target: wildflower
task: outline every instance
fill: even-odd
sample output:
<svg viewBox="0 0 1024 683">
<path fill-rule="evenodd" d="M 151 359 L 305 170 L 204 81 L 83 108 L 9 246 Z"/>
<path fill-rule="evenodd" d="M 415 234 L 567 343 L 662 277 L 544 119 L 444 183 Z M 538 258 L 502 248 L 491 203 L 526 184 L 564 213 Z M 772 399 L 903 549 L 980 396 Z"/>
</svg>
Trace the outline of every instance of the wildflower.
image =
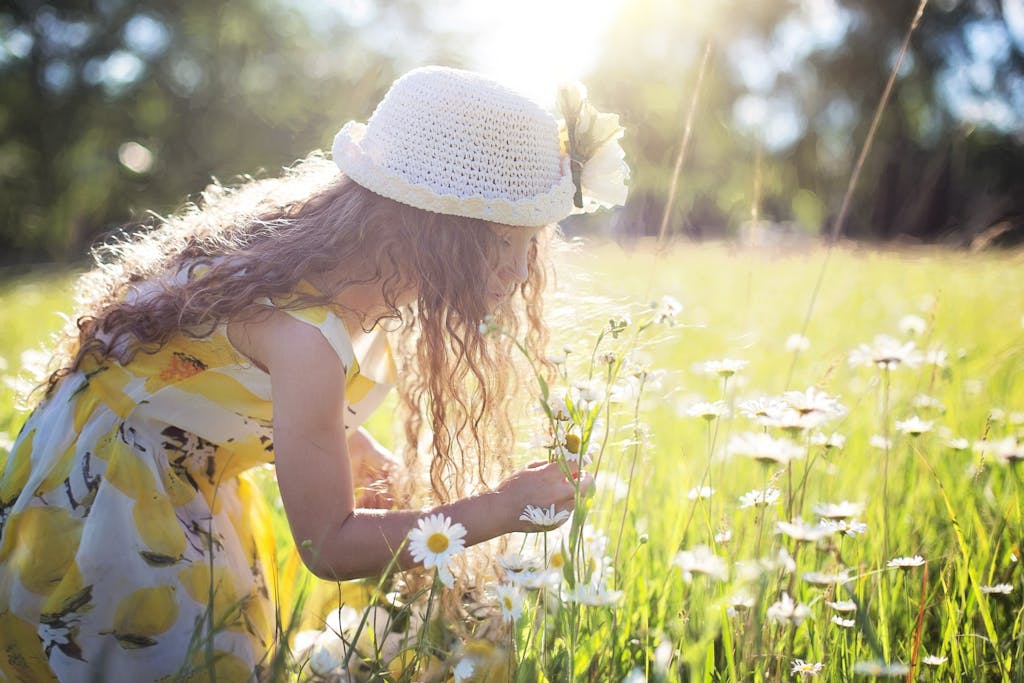
<svg viewBox="0 0 1024 683">
<path fill-rule="evenodd" d="M 475 670 L 475 665 L 473 659 L 468 657 L 464 657 L 456 665 L 452 671 L 454 683 L 464 683 L 468 678 L 472 676 Z"/>
<path fill-rule="evenodd" d="M 763 490 L 756 489 L 743 494 L 739 499 L 741 509 L 752 507 L 763 507 L 773 504 L 777 502 L 781 494 L 780 490 L 770 487 Z"/>
<path fill-rule="evenodd" d="M 741 414 L 750 419 L 760 421 L 765 418 L 774 419 L 789 406 L 785 401 L 777 398 L 762 397 L 758 398 L 745 400 L 739 403 L 739 410 Z"/>
<path fill-rule="evenodd" d="M 926 655 L 921 660 L 923 664 L 936 667 L 940 666 L 946 662 L 948 658 L 944 656 Z"/>
<path fill-rule="evenodd" d="M 832 530 L 821 524 L 810 526 L 798 518 L 792 522 L 776 521 L 776 533 L 786 535 L 798 541 L 807 542 L 814 542 L 833 534 Z"/>
<path fill-rule="evenodd" d="M 885 677 L 903 677 L 907 675 L 909 671 L 909 667 L 899 662 L 888 663 L 873 661 L 857 662 L 854 666 L 854 673 L 878 678 Z"/>
<path fill-rule="evenodd" d="M 780 548 L 775 556 L 762 557 L 751 562 L 736 562 L 738 578 L 742 581 L 750 582 L 757 581 L 763 574 L 780 571 L 784 575 L 792 574 L 796 567 L 795 561 L 785 548 Z"/>
<path fill-rule="evenodd" d="M 593 606 L 614 606 L 618 604 L 622 598 L 623 592 L 592 584 L 581 583 L 571 590 L 566 593 L 565 600 L 571 603 Z"/>
<path fill-rule="evenodd" d="M 1013 585 L 1006 583 L 1000 583 L 1002 584 L 980 586 L 980 591 L 984 594 L 988 594 L 1009 595 L 1013 590 Z"/>
<path fill-rule="evenodd" d="M 541 559 L 535 556 L 525 556 L 520 553 L 499 554 L 496 559 L 499 566 L 507 572 L 515 573 L 527 571 L 535 571 L 541 567 Z"/>
<path fill-rule="evenodd" d="M 682 306 L 679 301 L 669 295 L 664 295 L 658 303 L 653 305 L 655 311 L 654 322 L 657 324 L 666 324 L 670 326 L 674 325 L 677 317 L 682 310 Z"/>
<path fill-rule="evenodd" d="M 844 601 L 825 601 L 825 604 L 832 609 L 838 612 L 853 612 L 857 610 L 857 604 L 852 600 L 846 600 Z"/>
<path fill-rule="evenodd" d="M 813 663 L 798 659 L 794 659 L 790 673 L 795 675 L 799 674 L 805 677 L 810 677 L 815 676 L 822 671 L 824 664 L 821 662 Z"/>
<path fill-rule="evenodd" d="M 709 375 L 717 375 L 723 378 L 728 378 L 743 370 L 749 363 L 749 361 L 732 359 L 717 360 L 707 361 L 699 366 L 701 373 Z"/>
<path fill-rule="evenodd" d="M 814 507 L 814 512 L 823 518 L 836 520 L 852 518 L 863 512 L 864 506 L 862 503 L 856 503 L 845 500 L 837 504 L 819 504 Z"/>
<path fill-rule="evenodd" d="M 716 543 L 723 545 L 727 544 L 731 541 L 732 537 L 732 532 L 728 529 L 719 532 L 714 535 L 714 539 Z"/>
<path fill-rule="evenodd" d="M 418 520 L 417 525 L 409 534 L 409 551 L 416 562 L 422 562 L 425 568 L 437 567 L 439 575 L 444 583 L 450 587 L 454 580 L 447 566 L 451 557 L 464 549 L 465 527 L 460 523 L 452 524 L 451 518 L 439 513 Z"/>
<path fill-rule="evenodd" d="M 507 575 L 507 579 L 512 583 L 526 590 L 538 590 L 552 588 L 556 587 L 560 584 L 562 576 L 560 567 L 551 569 L 537 570 L 527 570 Z"/>
<path fill-rule="evenodd" d="M 939 413 L 945 412 L 945 406 L 939 399 L 922 393 L 914 397 L 911 404 L 916 408 L 933 410 Z"/>
<path fill-rule="evenodd" d="M 712 403 L 704 402 L 697 403 L 691 406 L 686 410 L 686 414 L 691 417 L 698 417 L 707 420 L 709 422 L 719 417 L 729 417 L 729 410 L 723 401 L 717 401 Z"/>
<path fill-rule="evenodd" d="M 519 520 L 528 522 L 541 529 L 550 529 L 558 526 L 570 517 L 570 512 L 567 510 L 555 511 L 555 506 L 553 503 L 548 509 L 531 505 L 527 505 Z"/>
<path fill-rule="evenodd" d="M 901 333 L 910 336 L 918 336 L 925 332 L 927 325 L 924 319 L 916 315 L 911 314 L 903 316 L 899 322 L 898 326 Z"/>
<path fill-rule="evenodd" d="M 841 450 L 845 447 L 846 437 L 840 433 L 834 432 L 830 435 L 826 436 L 823 432 L 817 431 L 811 435 L 811 443 L 814 445 L 823 446 L 827 449 Z"/>
<path fill-rule="evenodd" d="M 793 409 L 802 414 L 812 413 L 819 413 L 830 418 L 836 418 L 844 416 L 847 412 L 845 407 L 834 397 L 811 386 L 805 392 L 795 391 L 788 391 L 783 394 L 783 400 Z"/>
<path fill-rule="evenodd" d="M 709 486 L 699 486 L 691 489 L 687 494 L 687 498 L 692 501 L 706 499 L 710 498 L 714 494 L 714 489 Z"/>
<path fill-rule="evenodd" d="M 552 395 L 549 399 L 547 404 L 552 418 L 558 421 L 567 421 L 571 419 L 571 415 L 566 398 L 564 395 Z"/>
<path fill-rule="evenodd" d="M 914 416 L 904 421 L 896 421 L 895 426 L 900 432 L 915 437 L 919 436 L 924 433 L 931 431 L 933 427 L 933 422 L 922 420 L 916 416 Z"/>
<path fill-rule="evenodd" d="M 781 599 L 770 606 L 766 613 L 766 617 L 771 621 L 781 624 L 792 624 L 798 627 L 811 613 L 810 608 L 806 605 L 794 602 L 788 593 L 784 592 Z"/>
<path fill-rule="evenodd" d="M 586 404 L 597 402 L 604 398 L 604 390 L 603 385 L 595 381 L 576 381 L 573 386 L 576 392 L 578 402 Z"/>
<path fill-rule="evenodd" d="M 969 449 L 969 441 L 965 438 L 955 438 L 950 438 L 947 442 L 947 446 L 951 449 L 957 451 L 963 451 Z"/>
<path fill-rule="evenodd" d="M 855 519 L 845 520 L 834 520 L 826 519 L 822 520 L 821 525 L 829 530 L 833 533 L 843 534 L 852 537 L 865 533 L 867 530 L 867 525 Z"/>
<path fill-rule="evenodd" d="M 1009 436 L 996 441 L 980 441 L 975 443 L 974 448 L 983 454 L 992 454 L 996 459 L 1004 464 L 1012 464 L 1024 459 L 1024 446 L 1015 436 Z"/>
<path fill-rule="evenodd" d="M 692 582 L 693 574 L 704 574 L 717 580 L 724 581 L 728 579 L 728 567 L 725 561 L 705 546 L 697 546 L 691 551 L 680 551 L 672 562 L 681 568 L 683 581 Z"/>
<path fill-rule="evenodd" d="M 845 619 L 837 615 L 833 615 L 830 621 L 834 624 L 843 628 L 849 629 L 854 627 L 856 623 L 856 619 Z"/>
<path fill-rule="evenodd" d="M 493 591 L 497 600 L 503 619 L 509 622 L 515 622 L 522 616 L 523 610 L 523 600 L 522 593 L 516 585 L 507 583 L 502 583 L 494 586 Z"/>
<path fill-rule="evenodd" d="M 725 450 L 731 455 L 742 455 L 763 463 L 775 463 L 784 465 L 803 456 L 803 449 L 797 444 L 786 438 L 776 438 L 762 432 L 747 432 L 733 435 Z"/>
<path fill-rule="evenodd" d="M 926 350 L 924 357 L 924 362 L 939 368 L 945 368 L 948 363 L 948 355 L 946 351 L 941 349 L 934 348 Z"/>
<path fill-rule="evenodd" d="M 810 346 L 810 340 L 805 336 L 799 333 L 795 333 L 788 336 L 784 344 L 785 351 L 790 352 L 806 351 Z"/>
<path fill-rule="evenodd" d="M 330 631 L 323 631 L 317 638 L 311 650 L 308 664 L 311 671 L 318 676 L 327 677 L 339 673 L 346 656 L 346 646 L 344 641 L 334 633 Z"/>
<path fill-rule="evenodd" d="M 744 591 L 740 590 L 733 594 L 729 599 L 729 603 L 732 608 L 736 610 L 743 611 L 747 610 L 753 607 L 756 602 L 753 596 Z"/>
<path fill-rule="evenodd" d="M 920 364 L 922 360 L 921 353 L 916 348 L 914 342 L 901 342 L 889 336 L 881 335 L 874 339 L 873 345 L 862 344 L 850 353 L 848 360 L 852 366 L 875 366 L 886 369 L 894 369 L 901 365 L 912 368 Z"/>
<path fill-rule="evenodd" d="M 892 440 L 880 435 L 873 435 L 869 441 L 869 445 L 877 449 L 887 450 L 892 448 Z"/>
<path fill-rule="evenodd" d="M 851 579 L 848 569 L 836 572 L 805 572 L 802 576 L 803 580 L 814 585 L 839 585 L 849 582 Z"/>
<path fill-rule="evenodd" d="M 912 557 L 896 557 L 887 562 L 887 567 L 894 568 L 908 569 L 924 565 L 925 561 L 923 557 L 919 555 L 916 555 Z"/>
<path fill-rule="evenodd" d="M 619 336 L 631 322 L 630 317 L 626 314 L 622 314 L 618 316 L 610 318 L 607 330 L 615 339 Z"/>
</svg>

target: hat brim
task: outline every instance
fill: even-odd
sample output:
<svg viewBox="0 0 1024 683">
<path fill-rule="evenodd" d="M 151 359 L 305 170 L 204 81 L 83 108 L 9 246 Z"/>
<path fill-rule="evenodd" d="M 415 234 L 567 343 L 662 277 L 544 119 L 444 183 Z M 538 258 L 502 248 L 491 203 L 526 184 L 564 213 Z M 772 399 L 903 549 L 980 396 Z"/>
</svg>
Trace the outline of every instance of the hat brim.
<svg viewBox="0 0 1024 683">
<path fill-rule="evenodd" d="M 332 147 L 333 161 L 343 173 L 356 183 L 384 197 L 431 212 L 474 218 L 500 224 L 529 227 L 542 226 L 557 222 L 571 213 L 573 207 L 572 200 L 575 190 L 571 175 L 564 169 L 559 181 L 544 194 L 518 200 L 484 197 L 480 195 L 465 197 L 439 193 L 427 185 L 411 183 L 396 172 L 378 163 L 362 148 L 367 125 L 353 121 L 346 124 L 335 136 Z"/>
</svg>

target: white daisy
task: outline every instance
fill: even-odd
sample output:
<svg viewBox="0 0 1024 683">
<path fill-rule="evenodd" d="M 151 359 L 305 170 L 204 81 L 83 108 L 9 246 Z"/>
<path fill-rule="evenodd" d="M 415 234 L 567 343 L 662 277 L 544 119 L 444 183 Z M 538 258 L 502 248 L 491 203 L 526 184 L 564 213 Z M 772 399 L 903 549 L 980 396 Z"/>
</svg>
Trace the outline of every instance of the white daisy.
<svg viewBox="0 0 1024 683">
<path fill-rule="evenodd" d="M 799 333 L 795 333 L 789 335 L 786 339 L 784 345 L 784 350 L 788 352 L 806 351 L 810 346 L 810 340 L 805 336 Z"/>
<path fill-rule="evenodd" d="M 887 562 L 887 567 L 892 568 L 908 569 L 924 565 L 925 561 L 923 557 L 919 555 L 916 555 L 912 557 L 896 557 Z"/>
<path fill-rule="evenodd" d="M 568 519 L 571 513 L 567 510 L 556 511 L 554 503 L 548 508 L 544 508 L 531 505 L 527 505 L 519 520 L 528 522 L 541 529 L 551 529 L 558 526 Z"/>
<path fill-rule="evenodd" d="M 814 585 L 838 585 L 852 581 L 849 570 L 844 570 L 836 572 L 805 572 L 802 576 L 803 580 Z"/>
<path fill-rule="evenodd" d="M 712 403 L 708 402 L 700 402 L 690 406 L 686 410 L 686 415 L 693 417 L 698 417 L 710 422 L 716 418 L 729 416 L 729 409 L 723 401 L 717 401 Z"/>
<path fill-rule="evenodd" d="M 731 455 L 742 455 L 763 463 L 776 463 L 782 465 L 787 464 L 792 460 L 801 458 L 804 454 L 803 448 L 789 439 L 773 437 L 762 432 L 744 432 L 732 436 L 726 448 L 727 453 Z"/>
<path fill-rule="evenodd" d="M 510 622 L 515 622 L 522 616 L 523 610 L 523 597 L 521 591 L 516 585 L 508 583 L 502 583 L 493 586 L 492 589 L 504 620 Z"/>
<path fill-rule="evenodd" d="M 812 445 L 824 446 L 827 449 L 831 449 L 840 450 L 844 448 L 846 441 L 846 436 L 834 431 L 831 435 L 827 435 L 822 432 L 818 431 L 811 435 L 811 441 Z"/>
<path fill-rule="evenodd" d="M 669 295 L 663 295 L 658 303 L 652 305 L 655 310 L 654 323 L 661 324 L 674 325 L 677 317 L 682 310 L 682 304 L 676 299 Z"/>
<path fill-rule="evenodd" d="M 939 413 L 945 412 L 945 406 L 942 401 L 934 397 L 922 393 L 915 396 L 911 404 L 916 408 L 928 410 L 933 410 Z"/>
<path fill-rule="evenodd" d="M 843 628 L 853 628 L 856 624 L 856 619 L 845 619 L 837 615 L 833 615 L 830 621 L 834 624 Z"/>
<path fill-rule="evenodd" d="M 872 345 L 862 344 L 856 349 L 850 352 L 848 360 L 852 366 L 876 366 L 880 368 L 894 369 L 902 365 L 912 368 L 920 364 L 923 360 L 922 355 L 913 342 L 902 342 L 891 337 L 882 335 L 875 337 Z"/>
<path fill-rule="evenodd" d="M 1006 583 L 1000 583 L 1002 584 L 980 586 L 980 591 L 984 594 L 990 594 L 1009 595 L 1013 590 L 1013 585 Z"/>
<path fill-rule="evenodd" d="M 869 441 L 869 446 L 883 450 L 887 450 L 892 448 L 892 440 L 880 435 L 873 435 Z"/>
<path fill-rule="evenodd" d="M 415 561 L 421 562 L 425 568 L 437 567 L 440 572 L 447 569 L 447 565 L 451 557 L 465 548 L 464 539 L 467 529 L 460 523 L 453 524 L 450 518 L 439 513 L 418 520 L 417 527 L 409 532 L 409 551 Z"/>
<path fill-rule="evenodd" d="M 762 507 L 771 505 L 777 502 L 781 494 L 781 490 L 769 487 L 763 490 L 757 489 L 748 492 L 742 495 L 739 499 L 741 509 L 752 507 Z"/>
<path fill-rule="evenodd" d="M 932 430 L 933 426 L 933 422 L 923 420 L 916 416 L 914 416 L 903 421 L 895 421 L 895 428 L 902 433 L 915 437 Z"/>
<path fill-rule="evenodd" d="M 560 584 L 562 577 L 562 573 L 561 569 L 554 569 L 533 570 L 529 570 L 508 574 L 506 577 L 507 580 L 526 590 L 535 590 L 548 589 L 556 587 Z"/>
<path fill-rule="evenodd" d="M 811 677 L 815 676 L 822 671 L 824 664 L 821 662 L 813 663 L 798 659 L 794 659 L 791 670 L 791 674 L 796 675 L 800 675 L 806 677 Z"/>
<path fill-rule="evenodd" d="M 918 336 L 924 333 L 927 327 L 926 321 L 918 315 L 909 314 L 902 317 L 899 322 L 898 327 L 901 333 L 908 336 Z"/>
<path fill-rule="evenodd" d="M 776 533 L 788 536 L 798 541 L 807 542 L 814 542 L 830 536 L 833 532 L 830 528 L 822 524 L 810 525 L 799 518 L 791 522 L 780 521 L 776 522 Z"/>
<path fill-rule="evenodd" d="M 508 553 L 504 554 L 499 554 L 496 558 L 498 565 L 507 572 L 514 573 L 529 571 L 536 571 L 542 566 L 542 562 L 541 558 L 530 555 L 524 555 L 520 553 Z"/>
<path fill-rule="evenodd" d="M 794 602 L 788 593 L 784 592 L 781 599 L 770 606 L 766 613 L 766 617 L 771 621 L 781 624 L 792 624 L 797 626 L 811 614 L 810 608 L 806 605 Z"/>
<path fill-rule="evenodd" d="M 775 418 L 788 407 L 787 403 L 779 398 L 769 397 L 759 397 L 761 398 L 750 399 L 740 402 L 738 407 L 741 414 L 750 419 L 759 421 L 765 418 Z"/>
<path fill-rule="evenodd" d="M 566 398 L 564 395 L 552 395 L 547 402 L 548 408 L 553 419 L 560 421 L 567 421 L 571 419 L 571 415 Z"/>
<path fill-rule="evenodd" d="M 844 601 L 825 601 L 825 604 L 832 609 L 838 612 L 854 612 L 858 609 L 856 603 L 852 600 L 846 600 Z"/>
<path fill-rule="evenodd" d="M 888 663 L 875 661 L 864 661 L 858 662 L 854 665 L 854 673 L 866 675 L 872 677 L 899 677 L 906 676 L 909 671 L 909 667 L 905 664 L 898 662 L 892 662 Z"/>
<path fill-rule="evenodd" d="M 864 509 L 864 504 L 847 501 L 843 501 L 836 504 L 819 504 L 814 507 L 814 512 L 822 518 L 837 520 L 854 517 L 862 513 Z"/>
<path fill-rule="evenodd" d="M 726 359 L 707 361 L 700 365 L 700 370 L 703 374 L 714 375 L 725 378 L 730 377 L 741 371 L 750 363 L 746 360 L 730 359 Z"/>
<path fill-rule="evenodd" d="M 944 656 L 926 655 L 921 660 L 923 664 L 936 667 L 940 666 L 946 662 L 948 658 Z"/>
<path fill-rule="evenodd" d="M 819 413 L 830 418 L 838 418 L 844 416 L 847 412 L 846 408 L 834 397 L 811 386 L 805 392 L 795 391 L 788 391 L 783 394 L 783 400 L 792 408 L 801 414 L 814 413 Z"/>
<path fill-rule="evenodd" d="M 970 447 L 970 443 L 966 438 L 958 437 L 948 438 L 947 445 L 950 449 L 957 451 L 965 451 Z"/>
<path fill-rule="evenodd" d="M 823 519 L 821 523 L 822 526 L 829 529 L 834 533 L 838 533 L 853 537 L 867 532 L 867 525 L 854 518 L 847 520 L 839 520 Z"/>
<path fill-rule="evenodd" d="M 692 501 L 706 499 L 710 498 L 713 494 L 715 490 L 709 486 L 699 486 L 691 489 L 687 494 L 687 498 Z"/>
<path fill-rule="evenodd" d="M 597 586 L 592 584 L 580 583 L 575 588 L 566 592 L 565 601 L 572 603 L 593 606 L 615 606 L 620 602 L 623 596 L 623 591 L 611 590 L 603 586 Z"/>
<path fill-rule="evenodd" d="M 690 584 L 693 578 L 693 574 L 703 574 L 721 581 L 728 580 L 728 566 L 724 559 L 716 555 L 707 546 L 697 546 L 691 550 L 679 551 L 672 562 L 681 568 L 683 580 Z"/>
</svg>

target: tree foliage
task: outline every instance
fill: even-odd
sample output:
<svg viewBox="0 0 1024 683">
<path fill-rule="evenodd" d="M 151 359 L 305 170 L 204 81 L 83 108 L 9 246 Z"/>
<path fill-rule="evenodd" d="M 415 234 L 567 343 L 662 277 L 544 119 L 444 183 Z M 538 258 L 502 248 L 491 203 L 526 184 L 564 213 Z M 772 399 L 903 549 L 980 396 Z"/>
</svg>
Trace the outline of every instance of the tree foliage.
<svg viewBox="0 0 1024 683">
<path fill-rule="evenodd" d="M 364 16 L 351 16 L 321 7 L 264 0 L 233 2 L 130 0 L 12 0 L 0 9 L 0 251 L 0 261 L 75 257 L 98 234 L 143 217 L 146 210 L 169 211 L 216 177 L 228 181 L 240 174 L 266 169 L 269 174 L 313 149 L 330 146 L 330 136 L 346 119 L 364 118 L 406 61 L 442 56 L 443 36 L 395 45 L 404 36 L 427 36 L 421 5 L 412 0 L 393 0 L 368 6 Z"/>
<path fill-rule="evenodd" d="M 595 69 L 593 96 L 609 109 L 622 111 L 629 134 L 624 144 L 636 170 L 630 205 L 619 225 L 650 234 L 657 231 L 705 49 L 709 56 L 694 115 L 693 137 L 685 158 L 670 225 L 675 232 L 693 236 L 735 234 L 755 217 L 788 224 L 801 232 L 829 232 L 875 109 L 917 5 L 886 0 L 782 0 L 766 3 L 718 2 L 709 5 L 662 0 L 628 2 L 606 42 L 605 55 Z M 843 229 L 846 236 L 967 242 L 1006 231 L 1019 240 L 1024 232 L 1024 39 L 1010 30 L 1001 4 L 991 0 L 934 0 L 912 38 Z"/>
</svg>

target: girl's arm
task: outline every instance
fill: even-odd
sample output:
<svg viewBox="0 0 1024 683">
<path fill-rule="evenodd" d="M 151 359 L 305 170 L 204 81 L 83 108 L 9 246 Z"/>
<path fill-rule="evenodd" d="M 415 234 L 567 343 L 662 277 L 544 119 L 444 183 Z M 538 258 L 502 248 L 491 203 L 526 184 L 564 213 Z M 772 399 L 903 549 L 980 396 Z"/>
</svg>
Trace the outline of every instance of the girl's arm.
<svg viewBox="0 0 1024 683">
<path fill-rule="evenodd" d="M 279 311 L 259 321 L 234 325 L 228 330 L 236 346 L 271 375 L 274 409 L 274 447 L 278 483 L 290 528 L 303 560 L 314 574 L 335 581 L 377 574 L 385 569 L 420 517 L 437 511 L 466 526 L 465 544 L 472 545 L 511 531 L 531 529 L 518 519 L 526 504 L 572 509 L 575 489 L 555 464 L 537 464 L 515 474 L 492 491 L 426 510 L 377 510 L 356 508 L 352 473 L 344 423 L 345 369 L 321 332 Z M 398 560 L 401 568 L 415 564 L 405 549 Z M 587 474 L 581 484 L 590 485 Z"/>
</svg>

